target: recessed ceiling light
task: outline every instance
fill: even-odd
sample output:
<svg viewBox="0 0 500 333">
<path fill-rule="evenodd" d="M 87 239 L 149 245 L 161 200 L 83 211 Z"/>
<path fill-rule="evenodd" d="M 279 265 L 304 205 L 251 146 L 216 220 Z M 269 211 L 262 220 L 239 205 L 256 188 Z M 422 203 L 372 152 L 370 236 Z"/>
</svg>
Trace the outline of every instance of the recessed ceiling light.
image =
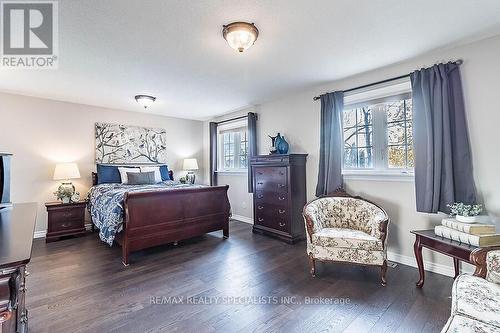
<svg viewBox="0 0 500 333">
<path fill-rule="evenodd" d="M 148 95 L 136 95 L 135 98 L 136 101 L 146 109 L 147 108 L 156 100 L 156 97 L 155 97 Z"/>
<path fill-rule="evenodd" d="M 241 53 L 252 46 L 258 38 L 259 32 L 257 28 L 254 23 L 240 22 L 234 22 L 223 26 L 223 36 L 231 48 L 236 50 Z"/>
</svg>

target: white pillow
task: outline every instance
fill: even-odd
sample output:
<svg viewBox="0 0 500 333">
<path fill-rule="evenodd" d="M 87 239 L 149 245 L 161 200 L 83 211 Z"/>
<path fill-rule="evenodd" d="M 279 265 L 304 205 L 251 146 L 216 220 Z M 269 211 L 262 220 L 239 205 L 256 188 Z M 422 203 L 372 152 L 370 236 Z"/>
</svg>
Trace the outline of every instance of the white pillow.
<svg viewBox="0 0 500 333">
<path fill-rule="evenodd" d="M 161 172 L 160 171 L 160 167 L 158 166 L 141 166 L 140 169 L 141 172 L 154 172 L 155 182 L 158 183 L 162 182 Z"/>
<path fill-rule="evenodd" d="M 128 184 L 128 179 L 127 172 L 141 173 L 141 169 L 136 167 L 118 167 L 118 170 L 120 174 L 122 184 Z"/>
</svg>

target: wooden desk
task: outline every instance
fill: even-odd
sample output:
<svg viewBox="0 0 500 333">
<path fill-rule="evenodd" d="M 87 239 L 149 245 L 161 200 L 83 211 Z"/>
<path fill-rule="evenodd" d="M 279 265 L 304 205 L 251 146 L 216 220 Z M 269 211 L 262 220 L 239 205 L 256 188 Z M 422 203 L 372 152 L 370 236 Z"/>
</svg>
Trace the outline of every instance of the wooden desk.
<svg viewBox="0 0 500 333">
<path fill-rule="evenodd" d="M 433 228 L 432 230 L 415 230 L 410 232 L 416 235 L 414 246 L 414 251 L 418 267 L 420 278 L 416 285 L 417 287 L 422 288 L 424 284 L 424 269 L 422 253 L 422 247 L 425 247 L 429 249 L 443 254 L 452 257 L 454 261 L 455 279 L 459 273 L 459 261 L 463 261 L 471 264 L 475 264 L 471 260 L 471 253 L 483 251 L 483 249 L 475 246 L 469 245 L 445 238 L 435 235 Z"/>
</svg>

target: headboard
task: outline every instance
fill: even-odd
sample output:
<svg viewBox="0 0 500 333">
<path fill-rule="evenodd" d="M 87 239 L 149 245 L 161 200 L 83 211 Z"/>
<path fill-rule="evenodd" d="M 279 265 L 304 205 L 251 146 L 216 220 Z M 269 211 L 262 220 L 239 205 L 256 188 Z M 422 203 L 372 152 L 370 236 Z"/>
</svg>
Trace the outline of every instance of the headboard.
<svg viewBox="0 0 500 333">
<path fill-rule="evenodd" d="M 98 184 L 98 176 L 96 172 L 92 172 L 92 185 L 94 186 Z M 173 175 L 173 171 L 171 170 L 168 171 L 170 179 L 170 180 L 174 180 Z"/>
</svg>

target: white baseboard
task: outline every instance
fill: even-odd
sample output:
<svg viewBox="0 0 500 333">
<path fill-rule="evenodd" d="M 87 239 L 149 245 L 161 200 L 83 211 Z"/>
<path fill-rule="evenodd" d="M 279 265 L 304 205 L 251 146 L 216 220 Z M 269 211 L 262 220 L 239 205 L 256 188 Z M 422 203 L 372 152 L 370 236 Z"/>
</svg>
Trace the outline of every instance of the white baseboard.
<svg viewBox="0 0 500 333">
<path fill-rule="evenodd" d="M 43 231 L 35 231 L 34 234 L 34 239 L 43 238 L 45 238 L 46 234 L 46 230 L 41 230 Z"/>
<path fill-rule="evenodd" d="M 47 230 L 42 230 L 40 231 L 35 231 L 34 234 L 34 239 L 45 238 L 46 236 Z M 85 226 L 86 230 L 89 231 L 91 230 L 92 223 L 86 223 Z"/>
<path fill-rule="evenodd" d="M 454 277 L 454 267 L 441 264 L 433 263 L 434 262 L 429 262 L 424 259 L 424 269 L 427 271 L 432 272 L 451 277 Z M 388 260 L 396 262 L 402 264 L 417 268 L 416 260 L 415 257 L 411 257 L 388 251 L 387 256 L 388 254 Z M 462 264 L 461 271 L 462 272 L 473 274 L 474 270 L 471 265 L 466 265 Z M 450 259 L 451 263 L 452 261 L 451 257 Z"/>
<path fill-rule="evenodd" d="M 232 219 L 237 220 L 241 222 L 247 223 L 249 224 L 253 224 L 253 220 L 252 218 L 239 215 L 232 214 Z"/>
</svg>

